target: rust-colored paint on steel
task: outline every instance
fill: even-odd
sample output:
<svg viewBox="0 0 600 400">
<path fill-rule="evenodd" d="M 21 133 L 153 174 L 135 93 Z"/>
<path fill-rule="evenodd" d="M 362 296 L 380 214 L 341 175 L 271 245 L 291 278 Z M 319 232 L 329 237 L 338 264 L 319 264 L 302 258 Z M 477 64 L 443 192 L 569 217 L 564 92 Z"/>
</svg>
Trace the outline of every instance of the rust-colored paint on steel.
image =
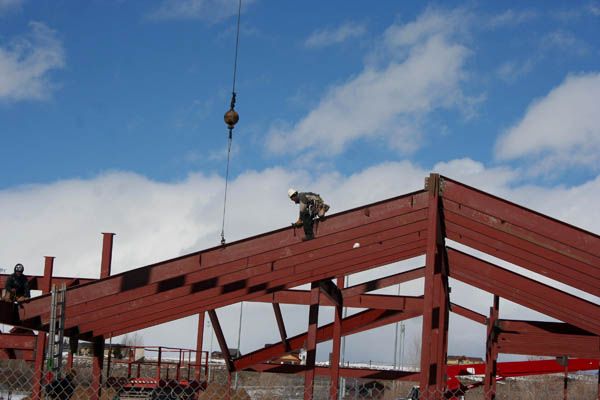
<svg viewBox="0 0 600 400">
<path fill-rule="evenodd" d="M 287 334 L 283 317 L 279 303 L 273 301 L 272 306 L 281 340 L 283 344 L 287 351 L 291 350 L 289 346 Z"/>
<path fill-rule="evenodd" d="M 511 202 L 473 188 L 448 178 L 444 177 L 444 188 L 443 197 L 470 208 L 487 214 L 494 217 L 489 221 L 494 223 L 498 230 L 502 225 L 513 226 L 522 228 L 541 237 L 545 237 L 557 243 L 565 244 L 564 252 L 576 252 L 580 255 L 588 254 L 600 258 L 600 236 Z M 549 243 L 544 243 L 532 237 L 530 240 L 546 247 L 554 247 Z"/>
<path fill-rule="evenodd" d="M 496 381 L 497 369 L 498 345 L 498 333 L 497 326 L 499 315 L 499 296 L 494 295 L 493 301 L 493 305 L 490 309 L 489 318 L 487 322 L 486 353 L 485 363 L 484 390 L 486 400 L 494 400 L 496 397 Z"/>
<path fill-rule="evenodd" d="M 114 303 L 108 299 L 104 300 L 104 308 L 99 309 L 91 303 L 81 306 L 74 306 L 66 321 L 67 327 L 77 324 L 77 316 L 83 315 L 86 321 L 90 320 L 89 312 L 93 312 L 93 318 L 101 318 L 109 315 L 113 324 L 123 320 L 132 319 L 132 315 L 155 314 L 158 309 L 178 308 L 187 305 L 197 306 L 198 300 L 212 300 L 213 303 L 206 306 L 221 307 L 231 303 L 213 304 L 222 299 L 224 294 L 239 293 L 249 298 L 255 293 L 246 294 L 246 291 L 254 286 L 268 284 L 277 285 L 284 284 L 294 277 L 301 284 L 309 283 L 313 275 L 331 268 L 339 263 L 353 262 L 357 257 L 371 255 L 400 245 L 411 244 L 420 239 L 419 232 L 411 230 L 421 228 L 412 225 L 405 228 L 391 229 L 381 233 L 354 238 L 323 248 L 316 248 L 303 255 L 312 261 L 301 264 L 299 259 L 285 268 L 279 267 L 278 263 L 286 261 L 286 258 L 271 260 L 253 267 L 247 267 L 245 262 L 238 263 L 234 271 L 229 272 L 227 268 L 219 269 L 207 275 L 205 270 L 201 270 L 183 279 L 176 279 L 168 283 L 157 284 L 155 290 L 145 287 L 141 289 L 156 293 L 130 300 L 126 303 L 120 303 L 119 296 L 115 296 Z M 351 244 L 360 239 L 363 244 L 360 249 L 353 249 Z M 316 239 L 312 241 L 318 244 L 320 239 Z M 298 278 L 305 275 L 304 279 Z M 153 305 L 157 306 L 149 309 Z"/>
<path fill-rule="evenodd" d="M 224 359 L 228 370 L 230 372 L 234 371 L 235 369 L 229 349 L 223 332 L 217 315 L 215 310 L 209 310 L 208 313 L 211 323 L 214 332 L 218 342 Z"/>
<path fill-rule="evenodd" d="M 401 311 L 389 310 L 367 310 L 350 316 L 342 320 L 342 335 L 345 336 L 408 319 L 420 316 L 422 312 L 422 303 L 413 308 Z M 281 343 L 277 343 L 247 354 L 233 361 L 237 370 L 245 369 L 253 365 L 261 363 L 286 353 L 287 351 Z M 317 344 L 333 338 L 333 322 L 326 325 L 319 327 L 317 331 Z M 303 348 L 308 334 L 303 333 L 288 339 L 289 345 L 292 350 Z"/>
<path fill-rule="evenodd" d="M 585 337 L 590 336 L 596 336 L 587 331 L 566 323 L 560 322 L 536 321 L 513 320 L 507 319 L 499 319 L 498 325 L 501 332 L 506 333 L 517 333 L 521 334 L 525 333 L 544 334 L 550 334 L 561 335 L 559 334 L 573 335 Z"/>
<path fill-rule="evenodd" d="M 385 277 L 354 285 L 344 289 L 342 291 L 344 298 L 348 298 L 357 295 L 384 288 L 424 277 L 425 267 L 420 267 Z"/>
<path fill-rule="evenodd" d="M 600 294 L 600 273 L 590 274 L 590 267 L 578 268 L 583 264 L 575 260 L 569 260 L 561 254 L 557 253 L 476 222 L 447 212 L 447 219 L 448 237 L 467 245 L 480 249 L 495 256 L 517 264 L 545 276 L 568 284 L 578 289 Z"/>
<path fill-rule="evenodd" d="M 442 183 L 438 174 L 431 174 L 428 180 L 428 232 L 426 252 L 424 295 L 422 334 L 420 387 L 426 399 L 442 399 L 445 387 L 446 350 L 445 334 L 448 322 L 447 315 L 448 306 L 447 297 L 447 280 L 444 275 L 446 270 L 443 264 L 442 255 L 444 247 L 439 196 Z"/>
<path fill-rule="evenodd" d="M 196 310 L 199 300 L 208 301 L 207 308 L 218 307 L 244 300 L 240 299 L 229 302 L 225 301 L 226 296 L 245 294 L 247 299 L 251 298 L 255 293 L 246 294 L 247 289 L 267 284 L 277 287 L 290 281 L 290 278 L 299 278 L 297 285 L 310 282 L 316 272 L 332 270 L 341 263 L 353 262 L 361 258 L 379 254 L 388 249 L 403 245 L 409 246 L 420 240 L 421 234 L 418 226 L 410 225 L 360 237 L 364 245 L 357 249 L 352 249 L 352 244 L 357 240 L 357 236 L 323 248 L 317 245 L 327 237 L 314 240 L 313 248 L 304 248 L 304 257 L 314 260 L 307 263 L 297 264 L 292 263 L 284 269 L 280 268 L 278 263 L 286 261 L 289 257 L 277 259 L 248 268 L 246 260 L 236 261 L 233 270 L 225 266 L 208 270 L 198 269 L 190 275 L 158 284 L 141 285 L 139 289 L 133 289 L 120 295 L 101 299 L 84 304 L 71 306 L 67 315 L 66 328 L 81 324 L 81 320 L 92 324 L 91 318 L 99 319 L 110 317 L 111 324 L 118 324 L 120 320 L 133 319 L 132 315 L 143 317 L 146 313 L 155 317 L 157 309 L 179 308 L 189 304 Z M 27 315 L 35 306 L 31 304 L 21 312 L 22 320 L 34 315 Z M 290 247 L 290 251 L 299 246 L 305 245 L 309 242 L 302 242 Z M 136 294 L 144 293 L 141 298 L 132 297 Z M 43 320 L 47 319 L 47 313 L 41 313 Z M 105 327 L 107 321 L 103 321 L 98 324 Z M 124 296 L 128 302 L 120 303 Z M 82 328 L 82 332 L 90 329 Z M 220 300 L 219 304 L 213 303 Z"/>
<path fill-rule="evenodd" d="M 344 301 L 348 301 L 350 298 L 375 290 L 423 277 L 425 267 L 421 267 L 400 273 L 359 284 L 341 290 Z M 281 290 L 276 292 L 253 299 L 252 301 L 257 302 L 279 303 L 286 304 L 309 304 L 309 291 L 303 290 Z M 334 304 L 323 297 L 320 304 L 322 306 L 334 306 Z"/>
<path fill-rule="evenodd" d="M 103 279 L 109 277 L 111 273 L 112 259 L 112 253 L 113 245 L 114 233 L 102 233 L 103 237 L 102 248 L 102 253 L 100 273 L 100 278 Z"/>
<path fill-rule="evenodd" d="M 568 323 L 595 334 L 600 334 L 600 307 L 595 304 L 533 280 L 449 247 L 448 252 L 453 278 L 461 281 L 547 315 Z"/>
<path fill-rule="evenodd" d="M 422 254 L 423 252 L 422 244 L 418 243 L 413 249 L 409 249 L 404 252 L 392 254 L 387 256 L 379 257 L 374 261 L 362 261 L 356 266 L 345 268 L 346 273 L 351 273 L 357 270 L 364 270 L 364 265 L 369 264 L 375 267 L 415 257 Z M 126 326 L 119 327 L 119 329 L 115 330 L 116 327 L 111 327 L 112 336 L 116 336 L 162 323 L 167 322 L 167 317 L 160 316 L 155 319 L 149 318 L 135 324 L 128 323 Z M 191 313 L 187 309 L 183 311 L 181 309 L 176 313 L 170 315 L 174 319 L 178 319 L 186 316 Z M 275 284 L 275 286 L 266 288 L 259 293 L 263 294 L 273 292 L 282 287 Z M 196 312 L 206 309 L 201 306 L 197 306 Z M 298 286 L 297 284 L 289 284 L 284 287 L 291 287 Z"/>
<path fill-rule="evenodd" d="M 459 305 L 455 303 L 451 303 L 450 311 L 456 314 L 471 320 L 480 324 L 487 325 L 487 317 L 484 315 L 467 308 Z"/>
<path fill-rule="evenodd" d="M 417 380 L 419 374 L 416 372 L 408 371 L 382 370 L 363 368 L 342 368 L 339 369 L 339 375 L 345 377 L 361 379 L 371 379 L 411 381 Z M 247 370 L 252 371 L 272 373 L 295 374 L 301 374 L 305 372 L 306 367 L 302 365 L 278 364 L 260 363 Z M 315 371 L 316 375 L 325 376 L 331 376 L 330 368 L 326 367 L 315 367 Z"/>
<path fill-rule="evenodd" d="M 82 303 L 92 303 L 104 297 L 110 296 L 115 302 L 130 301 L 139 297 L 149 286 L 155 290 L 146 295 L 152 295 L 169 288 L 167 284 L 173 284 L 175 280 L 187 281 L 188 275 L 201 272 L 199 281 L 208 278 L 218 278 L 224 270 L 245 269 L 253 265 L 260 265 L 282 257 L 303 253 L 307 251 L 339 242 L 339 234 L 347 234 L 352 231 L 363 231 L 368 233 L 374 223 L 389 220 L 395 222 L 404 215 L 415 214 L 417 218 L 420 210 L 427 206 L 427 199 L 423 192 L 417 192 L 330 216 L 327 223 L 320 227 L 318 240 L 301 243 L 299 237 L 295 236 L 292 228 L 282 229 L 229 244 L 217 247 L 114 275 L 107 279 L 94 283 L 93 290 L 88 289 L 89 283 L 69 291 L 71 308 Z M 22 319 L 43 315 L 47 308 L 49 299 L 41 298 L 31 303 Z M 164 281 L 161 288 L 152 286 Z M 126 298 L 124 294 L 134 293 L 133 297 Z M 367 216 L 364 211 L 367 207 L 369 211 Z"/>
<path fill-rule="evenodd" d="M 299 279 L 289 283 L 289 277 L 281 277 L 277 272 L 270 274 L 274 280 L 258 283 L 253 279 L 247 280 L 248 288 L 242 288 L 223 294 L 223 288 L 205 291 L 204 295 L 198 296 L 198 301 L 194 304 L 182 306 L 175 310 L 171 309 L 172 305 L 164 306 L 159 305 L 154 308 L 155 312 L 150 315 L 127 320 L 119 324 L 113 319 L 109 319 L 113 324 L 110 328 L 114 336 L 172 320 L 181 318 L 212 307 L 220 307 L 240 301 L 249 301 L 262 295 L 283 289 L 290 288 L 305 284 L 307 280 L 324 278 L 332 274 L 345 273 L 351 273 L 364 270 L 367 265 L 375 266 L 403 260 L 422 254 L 423 250 L 423 240 L 402 246 L 397 246 L 388 256 L 386 251 L 376 252 L 365 257 L 360 257 L 304 273 L 294 275 L 292 279 Z M 98 330 L 93 331 L 95 335 L 107 333 L 108 328 L 97 321 Z M 89 331 L 89 325 L 79 325 L 82 331 Z M 207 299 L 206 296 L 212 296 Z"/>
<path fill-rule="evenodd" d="M 32 334 L 0 333 L 0 349 L 5 350 L 5 349 L 22 350 L 33 350 L 36 345 L 36 336 Z"/>
<path fill-rule="evenodd" d="M 321 290 L 321 285 L 319 281 L 311 283 L 310 300 L 306 346 L 306 367 L 304 377 L 304 400 L 312 400 L 313 396 L 315 373 L 316 352 L 317 344 L 318 315 L 319 313 L 319 302 Z"/>
<path fill-rule="evenodd" d="M 344 308 L 343 299 L 342 304 L 337 304 L 334 311 L 334 319 L 332 336 L 333 336 L 331 357 L 330 360 L 330 400 L 338 400 L 339 381 L 340 371 L 340 361 L 341 339 L 342 327 L 341 323 L 343 318 L 343 306 Z M 342 276 L 337 278 L 336 283 L 339 290 L 343 293 L 344 285 L 344 277 Z"/>
<path fill-rule="evenodd" d="M 197 336 L 196 347 L 195 359 L 194 370 L 194 377 L 196 380 L 200 380 L 201 374 L 201 364 L 203 341 L 204 336 L 205 316 L 205 311 L 198 314 Z"/>
</svg>

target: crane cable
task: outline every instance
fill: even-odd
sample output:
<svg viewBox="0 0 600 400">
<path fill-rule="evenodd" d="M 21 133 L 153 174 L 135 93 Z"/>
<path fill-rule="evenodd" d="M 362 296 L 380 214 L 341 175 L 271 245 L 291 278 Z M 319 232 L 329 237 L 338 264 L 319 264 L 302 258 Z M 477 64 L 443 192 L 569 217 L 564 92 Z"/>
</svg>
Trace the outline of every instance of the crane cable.
<svg viewBox="0 0 600 400">
<path fill-rule="evenodd" d="M 233 135 L 232 133 L 235 125 L 239 120 L 239 114 L 235 111 L 236 97 L 236 90 L 237 67 L 239 44 L 241 10 L 242 0 L 239 0 L 238 5 L 237 26 L 235 50 L 232 85 L 232 95 L 230 104 L 230 108 L 225 114 L 224 118 L 225 122 L 228 126 L 228 139 L 227 158 L 224 197 L 222 221 L 221 240 L 221 246 L 226 244 L 225 234 L 224 231 L 226 214 L 227 196 L 228 189 L 229 173 L 231 150 Z"/>
</svg>

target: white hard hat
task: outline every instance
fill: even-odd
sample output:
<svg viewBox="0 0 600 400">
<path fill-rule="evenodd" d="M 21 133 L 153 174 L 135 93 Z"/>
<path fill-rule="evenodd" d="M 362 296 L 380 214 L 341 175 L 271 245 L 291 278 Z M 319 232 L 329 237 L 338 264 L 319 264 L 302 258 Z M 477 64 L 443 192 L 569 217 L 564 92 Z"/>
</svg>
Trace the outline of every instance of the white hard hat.
<svg viewBox="0 0 600 400">
<path fill-rule="evenodd" d="M 288 189 L 288 197 L 290 197 L 290 198 L 295 194 L 297 194 L 297 190 L 296 190 L 292 188 Z"/>
</svg>

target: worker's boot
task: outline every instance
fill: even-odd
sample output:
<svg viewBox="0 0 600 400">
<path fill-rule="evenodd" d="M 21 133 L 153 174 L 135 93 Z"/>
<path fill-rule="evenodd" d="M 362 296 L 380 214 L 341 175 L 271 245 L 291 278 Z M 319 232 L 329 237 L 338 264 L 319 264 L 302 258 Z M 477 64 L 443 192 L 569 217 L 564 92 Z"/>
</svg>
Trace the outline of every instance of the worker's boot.
<svg viewBox="0 0 600 400">
<path fill-rule="evenodd" d="M 302 238 L 302 241 L 308 241 L 314 239 L 314 234 L 306 234 L 305 237 Z"/>
</svg>

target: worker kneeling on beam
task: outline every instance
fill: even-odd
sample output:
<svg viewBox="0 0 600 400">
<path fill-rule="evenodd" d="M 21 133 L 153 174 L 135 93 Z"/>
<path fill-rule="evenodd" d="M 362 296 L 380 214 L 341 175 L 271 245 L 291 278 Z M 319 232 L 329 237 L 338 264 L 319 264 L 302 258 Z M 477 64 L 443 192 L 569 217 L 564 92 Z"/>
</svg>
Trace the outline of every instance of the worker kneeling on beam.
<svg viewBox="0 0 600 400">
<path fill-rule="evenodd" d="M 318 193 L 317 194 L 310 192 L 299 192 L 291 187 L 288 191 L 288 196 L 294 203 L 299 204 L 299 219 L 291 225 L 298 227 L 303 226 L 305 235 L 302 241 L 314 239 L 314 233 L 313 229 L 315 220 L 323 221 L 325 218 L 325 213 L 329 210 L 330 206 L 325 203 Z"/>
<path fill-rule="evenodd" d="M 17 301 L 19 302 L 30 298 L 30 291 L 28 281 L 24 273 L 24 268 L 22 264 L 19 263 L 15 265 L 13 274 L 10 275 L 6 282 L 4 295 L 3 299 L 4 301 L 13 302 Z"/>
</svg>

